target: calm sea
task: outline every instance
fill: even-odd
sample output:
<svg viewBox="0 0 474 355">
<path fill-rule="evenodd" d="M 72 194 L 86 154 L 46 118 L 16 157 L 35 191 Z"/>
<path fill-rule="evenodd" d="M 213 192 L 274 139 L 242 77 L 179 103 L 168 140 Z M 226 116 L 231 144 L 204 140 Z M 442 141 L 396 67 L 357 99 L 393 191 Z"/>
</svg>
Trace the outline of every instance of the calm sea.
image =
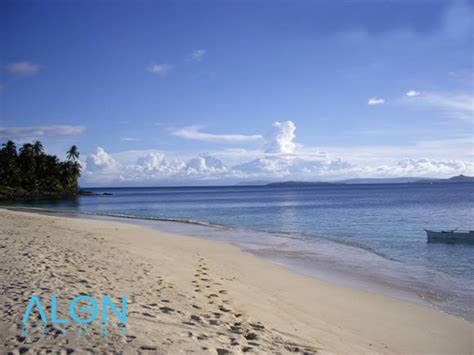
<svg viewBox="0 0 474 355">
<path fill-rule="evenodd" d="M 428 303 L 442 310 L 474 321 L 474 245 L 427 244 L 424 229 L 474 229 L 474 184 L 441 184 L 332 185 L 308 187 L 269 187 L 263 186 L 144 188 L 113 188 L 87 189 L 98 193 L 109 192 L 110 196 L 83 196 L 74 201 L 41 201 L 20 205 L 66 211 L 87 212 L 101 217 L 119 215 L 140 218 L 133 219 L 134 223 L 146 224 L 158 229 L 202 237 L 229 240 L 254 253 L 303 273 L 347 285 L 389 294 L 396 297 L 422 303 Z M 183 222 L 166 222 L 167 218 Z"/>
</svg>

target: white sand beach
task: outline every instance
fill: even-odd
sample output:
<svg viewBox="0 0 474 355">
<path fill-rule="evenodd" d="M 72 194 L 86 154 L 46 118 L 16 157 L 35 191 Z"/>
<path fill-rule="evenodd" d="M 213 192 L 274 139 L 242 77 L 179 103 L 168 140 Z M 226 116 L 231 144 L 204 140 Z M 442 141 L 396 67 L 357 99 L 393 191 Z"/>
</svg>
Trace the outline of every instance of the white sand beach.
<svg viewBox="0 0 474 355">
<path fill-rule="evenodd" d="M 355 289 L 331 284 L 298 274 L 244 252 L 229 243 L 168 234 L 125 223 L 45 215 L 0 209 L 0 317 L 1 353 L 30 353 L 56 351 L 83 353 L 111 352 L 136 353 L 205 353 L 216 354 L 237 353 L 301 353 L 374 354 L 378 353 L 431 354 L 474 354 L 474 324 L 430 308 Z M 43 336 L 33 329 L 28 337 L 21 336 L 21 319 L 32 294 L 38 295 L 49 306 L 53 294 L 64 300 L 58 306 L 59 317 L 68 317 L 65 302 L 82 293 L 96 297 L 108 294 L 114 301 L 125 295 L 127 299 L 127 327 L 125 336 L 116 328 L 104 337 L 94 333 L 88 336 L 78 336 L 74 330 L 64 335 L 53 326 Z"/>
</svg>

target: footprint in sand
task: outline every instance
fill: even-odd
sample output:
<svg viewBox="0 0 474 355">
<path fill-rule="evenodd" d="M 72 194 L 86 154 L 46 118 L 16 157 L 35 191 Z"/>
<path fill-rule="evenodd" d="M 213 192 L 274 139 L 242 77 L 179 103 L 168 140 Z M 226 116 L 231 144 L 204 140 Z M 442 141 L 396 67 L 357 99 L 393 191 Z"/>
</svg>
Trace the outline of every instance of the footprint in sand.
<svg viewBox="0 0 474 355">
<path fill-rule="evenodd" d="M 139 349 L 146 351 L 156 351 L 157 349 L 157 347 L 152 345 L 143 345 L 139 347 L 141 348 Z"/>
<path fill-rule="evenodd" d="M 263 331 L 265 328 L 263 324 L 259 322 L 254 322 L 256 323 L 251 323 L 249 324 L 254 330 L 259 331 Z"/>
<path fill-rule="evenodd" d="M 230 326 L 230 329 L 232 333 L 238 334 L 242 334 L 242 328 L 239 326 Z"/>
<path fill-rule="evenodd" d="M 258 338 L 258 335 L 256 333 L 252 332 L 251 332 L 247 330 L 245 334 L 244 333 L 244 338 L 248 340 L 254 340 Z"/>
<path fill-rule="evenodd" d="M 167 313 L 167 314 L 171 313 L 175 311 L 174 309 L 166 306 L 161 307 L 159 308 L 163 313 Z"/>
<path fill-rule="evenodd" d="M 220 305 L 219 308 L 219 310 L 223 311 L 221 312 L 225 312 L 227 313 L 231 311 L 231 309 L 229 309 L 222 305 Z"/>
<path fill-rule="evenodd" d="M 132 335 L 126 335 L 126 341 L 129 343 L 135 340 L 136 338 L 136 336 Z"/>
<path fill-rule="evenodd" d="M 197 315 L 192 315 L 190 316 L 191 320 L 195 321 L 200 322 L 202 321 L 201 317 Z"/>
</svg>

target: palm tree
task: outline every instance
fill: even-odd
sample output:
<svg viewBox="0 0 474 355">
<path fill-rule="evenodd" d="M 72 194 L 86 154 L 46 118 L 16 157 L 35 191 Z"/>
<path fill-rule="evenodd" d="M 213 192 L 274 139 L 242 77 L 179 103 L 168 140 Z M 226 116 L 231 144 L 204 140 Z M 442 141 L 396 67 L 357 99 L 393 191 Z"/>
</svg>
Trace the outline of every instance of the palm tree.
<svg viewBox="0 0 474 355">
<path fill-rule="evenodd" d="M 30 143 L 25 143 L 20 149 L 20 157 L 28 157 L 33 155 L 33 145 Z"/>
<path fill-rule="evenodd" d="M 69 160 L 73 160 L 75 161 L 79 159 L 80 154 L 76 145 L 73 145 L 67 152 L 67 159 Z"/>
<path fill-rule="evenodd" d="M 44 153 L 43 146 L 40 141 L 23 144 L 18 153 L 14 142 L 9 141 L 1 145 L 0 154 L 0 191 L 6 191 L 15 195 L 23 196 L 23 194 L 57 194 L 57 196 L 73 196 L 77 193 L 78 187 L 78 179 L 81 174 L 81 166 L 78 159 L 79 155 L 77 146 L 73 145 L 67 153 L 67 160 L 61 162 L 55 155 L 51 155 Z"/>
<path fill-rule="evenodd" d="M 16 145 L 13 141 L 10 140 L 2 144 L 2 148 L 0 151 L 0 185 L 15 187 L 20 185 L 20 180 L 21 176 L 18 164 L 18 157 Z"/>
<path fill-rule="evenodd" d="M 41 142 L 37 140 L 33 142 L 32 147 L 32 151 L 34 155 L 38 156 L 42 154 L 43 152 L 43 146 Z"/>
<path fill-rule="evenodd" d="M 2 150 L 10 156 L 17 156 L 17 152 L 15 143 L 12 141 L 10 140 L 2 144 Z"/>
<path fill-rule="evenodd" d="M 18 162 L 21 173 L 22 187 L 29 191 L 35 191 L 38 185 L 38 181 L 36 177 L 36 173 L 37 167 L 35 156 L 33 149 L 33 144 L 29 143 L 24 143 L 20 149 L 20 152 Z"/>
</svg>

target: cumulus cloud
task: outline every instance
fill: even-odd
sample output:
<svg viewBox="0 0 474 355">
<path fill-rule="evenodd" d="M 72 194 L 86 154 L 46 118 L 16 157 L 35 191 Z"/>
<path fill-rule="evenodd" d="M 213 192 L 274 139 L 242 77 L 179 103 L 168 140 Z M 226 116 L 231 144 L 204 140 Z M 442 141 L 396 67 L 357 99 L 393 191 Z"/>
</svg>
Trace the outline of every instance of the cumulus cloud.
<svg viewBox="0 0 474 355">
<path fill-rule="evenodd" d="M 269 135 L 269 142 L 266 147 L 266 153 L 273 153 L 290 154 L 294 152 L 297 145 L 294 143 L 296 126 L 292 121 L 285 121 L 283 122 L 273 122 L 272 129 Z"/>
<path fill-rule="evenodd" d="M 97 147 L 96 152 L 88 156 L 86 161 L 87 171 L 95 172 L 113 169 L 119 167 L 119 163 L 101 147 Z"/>
<path fill-rule="evenodd" d="M 135 164 L 130 165 L 129 168 L 130 172 L 138 179 L 147 179 L 151 180 L 163 177 L 170 177 L 174 176 L 180 172 L 185 168 L 185 164 L 180 160 L 170 160 L 166 158 L 165 154 L 158 152 L 151 152 L 137 159 Z"/>
<path fill-rule="evenodd" d="M 17 75 L 27 76 L 36 74 L 39 70 L 41 65 L 25 61 L 22 62 L 18 62 L 12 63 L 6 65 L 6 69 L 10 72 Z"/>
<path fill-rule="evenodd" d="M 83 181 L 92 185 L 133 185 L 214 183 L 234 183 L 247 180 L 290 180 L 322 181 L 361 177 L 447 177 L 460 174 L 474 175 L 474 161 L 472 161 L 472 137 L 459 137 L 451 140 L 421 142 L 415 146 L 405 147 L 386 146 L 350 148 L 328 148 L 329 153 L 303 147 L 295 142 L 295 124 L 291 121 L 273 123 L 272 130 L 267 136 L 267 143 L 259 150 L 236 149 L 184 158 L 171 158 L 169 153 L 154 151 L 129 151 L 109 155 L 101 146 L 87 158 Z M 456 155 L 459 159 L 450 159 Z"/>
<path fill-rule="evenodd" d="M 204 58 L 207 52 L 205 49 L 195 49 L 191 54 L 191 59 L 195 61 L 202 61 Z"/>
<path fill-rule="evenodd" d="M 165 76 L 171 71 L 172 67 L 172 66 L 164 64 L 152 64 L 146 69 L 150 72 L 157 75 L 161 76 Z"/>
<path fill-rule="evenodd" d="M 183 138 L 188 139 L 210 142 L 219 142 L 230 143 L 243 142 L 254 141 L 262 139 L 262 135 L 248 135 L 226 134 L 216 134 L 201 132 L 199 126 L 190 126 L 186 127 L 172 131 L 172 135 Z"/>
<path fill-rule="evenodd" d="M 96 151 L 87 157 L 84 172 L 82 179 L 87 183 L 96 185 L 119 184 L 149 184 L 158 183 L 164 181 L 186 181 L 191 178 L 198 179 L 215 179 L 221 177 L 229 177 L 232 175 L 228 167 L 221 161 L 215 157 L 204 155 L 184 161 L 179 159 L 168 159 L 164 153 L 158 152 L 145 152 L 133 162 L 126 163 L 118 160 L 121 157 L 140 154 L 138 151 L 132 151 L 132 155 L 125 152 L 114 154 L 109 154 L 101 147 L 97 147 Z"/>
<path fill-rule="evenodd" d="M 227 166 L 220 160 L 214 157 L 206 155 L 204 155 L 189 160 L 186 164 L 186 170 L 187 174 L 200 174 L 204 173 L 211 174 L 219 174 L 227 172 L 228 170 Z"/>
<path fill-rule="evenodd" d="M 411 90 L 407 92 L 406 93 L 405 95 L 409 97 L 413 97 L 418 96 L 421 94 L 419 91 L 413 90 Z"/>
<path fill-rule="evenodd" d="M 466 160 L 406 159 L 384 164 L 356 164 L 340 158 L 323 158 L 310 160 L 287 155 L 277 155 L 265 156 L 233 166 L 228 166 L 218 158 L 208 155 L 199 156 L 186 161 L 178 160 L 168 160 L 163 153 L 149 153 L 138 159 L 135 163 L 125 164 L 118 161 L 99 146 L 95 153 L 88 156 L 83 179 L 86 183 L 98 185 L 117 184 L 139 184 L 149 185 L 163 182 L 174 183 L 197 183 L 201 181 L 219 181 L 223 183 L 233 183 L 244 180 L 260 179 L 267 180 L 285 180 L 289 179 L 311 181 L 333 180 L 358 177 L 399 177 L 403 176 L 418 177 L 447 177 L 459 174 L 474 175 L 474 162 Z"/>
<path fill-rule="evenodd" d="M 86 129 L 86 126 L 76 125 L 78 126 L 70 125 L 52 125 L 50 126 L 41 126 L 19 127 L 0 127 L 0 138 L 6 138 L 13 139 L 18 138 L 47 136 L 64 135 L 74 135 L 83 133 Z"/>
<path fill-rule="evenodd" d="M 399 162 L 396 166 L 405 174 L 414 174 L 418 176 L 431 175 L 444 175 L 454 173 L 458 171 L 468 171 L 472 169 L 473 164 L 469 162 L 466 162 L 454 160 L 442 161 L 423 159 L 407 159 Z"/>
<path fill-rule="evenodd" d="M 385 100 L 382 98 L 373 97 L 369 99 L 368 102 L 369 105 L 377 105 L 385 103 Z"/>
<path fill-rule="evenodd" d="M 282 179 L 280 178 L 313 180 L 319 178 L 327 176 L 340 176 L 346 173 L 352 168 L 352 164 L 341 159 L 330 159 L 322 158 L 309 160 L 305 158 L 286 156 L 265 156 L 267 157 L 258 158 L 251 161 L 233 167 L 234 170 L 242 172 L 252 178 Z"/>
<path fill-rule="evenodd" d="M 388 164 L 376 166 L 360 167 L 358 173 L 359 176 L 384 177 L 398 177 L 403 176 L 426 177 L 448 177 L 459 174 L 474 175 L 474 162 L 470 161 L 454 160 L 415 159 L 403 159 L 394 164 Z"/>
<path fill-rule="evenodd" d="M 145 156 L 138 159 L 137 160 L 137 164 L 143 166 L 146 171 L 152 171 L 158 169 L 164 165 L 166 165 L 165 156 L 164 154 L 160 153 L 150 153 Z"/>
</svg>

